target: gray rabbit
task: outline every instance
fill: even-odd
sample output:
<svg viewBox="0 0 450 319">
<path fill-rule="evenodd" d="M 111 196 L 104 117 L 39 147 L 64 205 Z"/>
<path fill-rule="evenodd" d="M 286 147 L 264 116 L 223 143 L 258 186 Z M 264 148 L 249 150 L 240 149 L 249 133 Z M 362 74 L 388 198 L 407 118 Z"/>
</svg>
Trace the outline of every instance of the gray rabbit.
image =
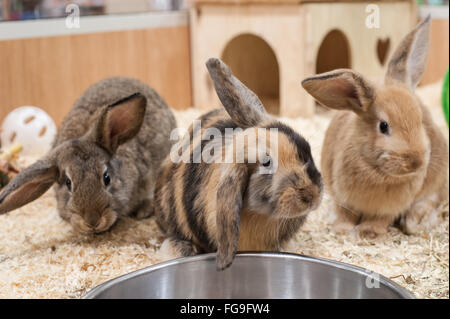
<svg viewBox="0 0 450 319">
<path fill-rule="evenodd" d="M 59 213 L 63 219 L 70 222 L 74 229 L 83 233 L 99 233 L 107 230 L 122 216 L 148 217 L 153 211 L 153 199 L 155 179 L 161 163 L 171 149 L 170 132 L 177 126 L 172 112 L 161 97 L 151 88 L 138 80 L 121 77 L 112 77 L 101 81 L 88 88 L 77 101 L 60 126 L 52 148 L 44 157 L 25 169 L 12 180 L 0 194 L 0 214 L 7 213 L 36 199 L 54 185 Z"/>
</svg>

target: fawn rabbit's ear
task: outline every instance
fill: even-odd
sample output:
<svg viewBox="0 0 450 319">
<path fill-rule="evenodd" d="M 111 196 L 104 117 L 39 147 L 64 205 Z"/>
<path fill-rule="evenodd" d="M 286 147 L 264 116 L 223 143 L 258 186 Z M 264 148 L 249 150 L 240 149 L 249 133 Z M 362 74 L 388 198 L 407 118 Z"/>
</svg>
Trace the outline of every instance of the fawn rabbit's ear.
<svg viewBox="0 0 450 319">
<path fill-rule="evenodd" d="M 95 142 L 97 144 L 105 149 L 111 154 L 115 152 L 118 146 L 124 143 L 135 136 L 139 131 L 144 119 L 147 102 L 145 96 L 139 93 L 136 93 L 121 100 L 105 108 L 97 120 L 92 131 L 91 130 L 90 136 Z"/>
<path fill-rule="evenodd" d="M 220 59 L 214 58 L 210 58 L 206 63 L 207 68 L 214 85 L 217 94 L 221 102 L 232 119 L 236 124 L 243 128 L 253 127 L 261 123 L 264 118 L 267 114 L 262 103 L 255 93 L 248 88 L 232 74 L 229 68 Z"/>
<path fill-rule="evenodd" d="M 41 159 L 23 170 L 14 178 L 10 181 L 0 193 L 0 214 L 3 214 L 20 207 L 36 199 L 47 191 L 58 178 L 59 172 L 57 167 L 53 159 Z"/>
<path fill-rule="evenodd" d="M 405 37 L 397 48 L 389 62 L 387 73 L 384 81 L 389 84 L 396 81 L 407 84 L 411 89 L 415 89 L 419 82 L 425 70 L 429 48 L 430 20 L 430 15 L 419 24 L 407 35 Z"/>
<path fill-rule="evenodd" d="M 223 172 L 218 186 L 217 199 L 217 233 L 218 231 L 217 240 L 218 244 L 216 264 L 218 270 L 223 270 L 231 265 L 237 250 L 239 237 L 240 219 L 240 215 L 243 201 L 243 197 L 248 183 L 248 167 L 244 164 L 229 164 Z"/>
<path fill-rule="evenodd" d="M 340 69 L 320 74 L 307 78 L 302 81 L 302 87 L 319 102 L 329 108 L 340 110 L 350 110 L 359 113 L 366 112 L 373 99 L 375 89 L 373 85 L 356 72 L 348 69 Z"/>
</svg>

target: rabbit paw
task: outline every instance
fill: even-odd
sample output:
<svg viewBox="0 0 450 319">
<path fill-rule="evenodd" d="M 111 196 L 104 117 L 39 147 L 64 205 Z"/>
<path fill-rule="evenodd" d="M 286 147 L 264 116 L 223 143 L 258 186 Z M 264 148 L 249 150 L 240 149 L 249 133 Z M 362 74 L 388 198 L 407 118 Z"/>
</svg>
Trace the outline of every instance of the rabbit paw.
<svg viewBox="0 0 450 319">
<path fill-rule="evenodd" d="M 366 239 L 373 240 L 387 233 L 387 225 L 382 224 L 375 222 L 364 222 L 362 223 L 356 227 L 356 232 L 358 237 L 362 239 Z"/>
<path fill-rule="evenodd" d="M 431 200 L 424 200 L 414 204 L 409 211 L 404 214 L 401 218 L 400 223 L 401 228 L 403 232 L 409 235 L 417 234 L 428 231 L 435 226 L 438 222 L 438 213 L 435 207 L 435 201 Z"/>
<path fill-rule="evenodd" d="M 349 222 L 338 221 L 334 222 L 332 226 L 332 230 L 337 234 L 341 235 L 342 234 L 346 234 L 352 231 L 355 226 L 354 224 L 350 222 Z"/>
<path fill-rule="evenodd" d="M 166 260 L 171 259 L 195 255 L 199 252 L 194 245 L 190 242 L 173 237 L 168 237 L 170 238 L 165 239 L 162 244 L 158 252 L 158 254 L 161 258 Z"/>
<path fill-rule="evenodd" d="M 355 227 L 359 220 L 359 214 L 352 210 L 347 208 L 342 205 L 336 203 L 334 211 L 336 218 L 332 226 L 333 231 L 337 234 L 345 234 L 351 232 Z"/>
</svg>

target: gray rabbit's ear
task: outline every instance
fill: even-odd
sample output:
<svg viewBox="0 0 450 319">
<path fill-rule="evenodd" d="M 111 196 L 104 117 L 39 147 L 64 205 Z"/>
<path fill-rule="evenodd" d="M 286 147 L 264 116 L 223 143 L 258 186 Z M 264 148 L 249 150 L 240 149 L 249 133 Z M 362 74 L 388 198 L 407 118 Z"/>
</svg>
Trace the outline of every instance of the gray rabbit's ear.
<svg viewBox="0 0 450 319">
<path fill-rule="evenodd" d="M 402 41 L 394 53 L 389 63 L 387 73 L 385 79 L 385 83 L 399 82 L 407 84 L 411 89 L 415 89 L 421 79 L 426 67 L 429 48 L 430 26 L 430 15 L 414 28 Z"/>
<path fill-rule="evenodd" d="M 234 76 L 228 67 L 220 59 L 214 58 L 210 58 L 206 63 L 206 65 L 218 96 L 221 102 L 232 119 L 236 124 L 243 128 L 254 127 L 261 123 L 267 114 L 262 103 L 255 93 L 253 92 Z"/>
<path fill-rule="evenodd" d="M 374 97 L 375 87 L 361 75 L 349 69 L 339 69 L 333 71 L 320 74 L 307 78 L 302 81 L 302 87 L 319 102 L 329 108 L 339 110 L 350 110 L 358 114 L 362 114 L 368 110 L 370 104 Z"/>
<path fill-rule="evenodd" d="M 7 184 L 0 194 L 0 215 L 8 212 L 25 205 L 39 197 L 47 191 L 57 179 L 59 175 L 59 171 L 53 159 L 41 159 L 23 170 L 13 179 Z"/>
<path fill-rule="evenodd" d="M 136 93 L 121 100 L 107 107 L 103 110 L 94 126 L 93 130 L 89 133 L 89 137 L 94 140 L 95 143 L 105 149 L 111 154 L 113 154 L 119 146 L 134 137 L 139 131 L 144 120 L 147 103 L 145 96 L 139 93 Z"/>
<path fill-rule="evenodd" d="M 218 244 L 216 264 L 218 270 L 223 270 L 230 266 L 235 256 L 237 250 L 239 238 L 240 219 L 240 215 L 243 202 L 243 198 L 248 182 L 248 167 L 244 164 L 230 165 L 224 172 L 219 182 L 217 196 L 217 230 L 218 234 L 217 238 Z"/>
</svg>

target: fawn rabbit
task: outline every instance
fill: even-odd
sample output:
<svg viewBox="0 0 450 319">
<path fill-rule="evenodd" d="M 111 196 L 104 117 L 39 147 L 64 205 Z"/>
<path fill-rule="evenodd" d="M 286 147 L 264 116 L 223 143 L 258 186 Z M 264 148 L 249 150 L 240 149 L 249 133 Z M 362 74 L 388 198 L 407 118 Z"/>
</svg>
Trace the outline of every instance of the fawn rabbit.
<svg viewBox="0 0 450 319">
<path fill-rule="evenodd" d="M 386 232 L 389 225 L 399 220 L 404 233 L 415 233 L 433 226 L 437 219 L 435 213 L 437 206 L 448 198 L 448 146 L 446 140 L 432 120 L 429 110 L 424 106 L 414 92 L 425 69 L 428 49 L 430 21 L 429 17 L 412 30 L 402 41 L 390 61 L 383 85 L 377 86 L 356 72 L 346 69 L 332 71 L 305 79 L 301 84 L 314 98 L 327 107 L 341 111 L 334 116 L 327 131 L 323 146 L 321 163 L 325 184 L 335 202 L 335 209 L 337 216 L 334 226 L 337 232 L 345 232 L 356 227 L 358 234 L 363 237 L 373 238 Z"/>
</svg>

